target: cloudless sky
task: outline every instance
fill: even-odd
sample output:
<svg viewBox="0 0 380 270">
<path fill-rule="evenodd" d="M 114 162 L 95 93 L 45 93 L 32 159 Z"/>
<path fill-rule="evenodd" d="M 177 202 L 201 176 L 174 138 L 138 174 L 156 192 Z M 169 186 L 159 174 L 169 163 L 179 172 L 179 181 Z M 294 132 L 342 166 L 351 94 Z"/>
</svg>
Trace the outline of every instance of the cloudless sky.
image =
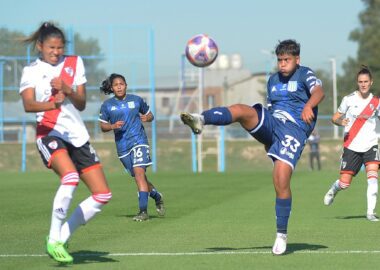
<svg viewBox="0 0 380 270">
<path fill-rule="evenodd" d="M 187 40 L 194 35 L 200 33 L 206 33 L 215 39 L 219 47 L 220 53 L 227 54 L 239 53 L 242 57 L 244 66 L 254 73 L 266 71 L 269 57 L 263 50 L 272 51 L 279 40 L 291 38 L 301 43 L 301 63 L 314 69 L 322 68 L 327 70 L 331 69 L 329 58 L 336 57 L 338 72 L 341 72 L 341 65 L 349 56 L 356 57 L 357 44 L 349 40 L 349 33 L 359 26 L 358 14 L 365 8 L 361 0 L 320 0 L 316 1 L 298 0 L 194 0 L 190 1 L 174 0 L 90 0 L 17 0 L 15 1 L 2 1 L 1 6 L 0 26 L 4 26 L 11 30 L 25 29 L 25 25 L 37 29 L 42 21 L 50 20 L 58 22 L 60 26 L 72 25 L 111 24 L 142 24 L 153 28 L 155 37 L 156 73 L 158 77 L 177 76 L 180 62 L 180 56 L 184 51 Z M 123 43 L 123 37 L 118 40 Z"/>
</svg>

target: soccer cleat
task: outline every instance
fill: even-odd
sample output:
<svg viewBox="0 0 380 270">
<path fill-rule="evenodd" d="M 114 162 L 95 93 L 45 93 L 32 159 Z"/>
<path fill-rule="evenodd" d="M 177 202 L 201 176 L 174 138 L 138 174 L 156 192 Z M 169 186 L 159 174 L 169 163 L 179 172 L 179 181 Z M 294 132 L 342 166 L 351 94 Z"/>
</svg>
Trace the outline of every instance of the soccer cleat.
<svg viewBox="0 0 380 270">
<path fill-rule="evenodd" d="M 272 250 L 273 255 L 281 255 L 285 253 L 287 246 L 287 234 L 279 233 L 277 233 L 276 239 L 274 244 Z"/>
<path fill-rule="evenodd" d="M 376 216 L 375 212 L 374 214 L 367 214 L 367 220 L 374 222 L 378 222 L 379 220 L 380 219 Z"/>
<path fill-rule="evenodd" d="M 331 205 L 333 202 L 336 195 L 333 190 L 329 189 L 327 193 L 325 194 L 324 199 L 324 204 L 327 206 Z"/>
<path fill-rule="evenodd" d="M 160 200 L 156 202 L 156 210 L 159 216 L 163 217 L 164 216 L 166 211 L 164 206 L 163 195 L 160 193 L 159 193 L 161 198 L 160 199 Z"/>
<path fill-rule="evenodd" d="M 62 263 L 72 263 L 73 261 L 73 257 L 66 251 L 65 244 L 61 242 L 49 243 L 49 237 L 47 237 L 46 240 L 46 250 L 49 256 L 55 260 L 56 261 Z"/>
<path fill-rule="evenodd" d="M 140 211 L 137 215 L 132 218 L 134 219 L 132 220 L 141 222 L 144 221 L 149 220 L 149 217 L 146 211 Z"/>
<path fill-rule="evenodd" d="M 191 114 L 186 112 L 182 112 L 180 115 L 180 117 L 183 123 L 191 128 L 194 134 L 201 134 L 201 133 L 203 129 L 203 123 L 201 117 L 203 117 L 199 114 Z"/>
</svg>

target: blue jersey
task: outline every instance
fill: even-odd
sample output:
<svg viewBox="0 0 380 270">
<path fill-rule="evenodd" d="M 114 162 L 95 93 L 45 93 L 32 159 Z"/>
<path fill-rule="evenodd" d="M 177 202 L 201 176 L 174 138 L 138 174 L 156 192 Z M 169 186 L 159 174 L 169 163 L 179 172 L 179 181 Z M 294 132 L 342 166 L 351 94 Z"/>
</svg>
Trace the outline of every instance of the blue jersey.
<svg viewBox="0 0 380 270">
<path fill-rule="evenodd" d="M 267 99 L 268 107 L 274 117 L 291 121 L 297 125 L 309 135 L 314 128 L 317 119 L 318 109 L 317 107 L 313 108 L 315 118 L 310 125 L 304 122 L 301 118 L 301 114 L 305 105 L 309 99 L 314 86 L 321 85 L 321 81 L 316 77 L 314 73 L 310 68 L 302 66 L 298 66 L 295 72 L 290 77 L 284 77 L 278 72 L 274 74 L 269 78 L 267 86 Z"/>
<path fill-rule="evenodd" d="M 124 121 L 124 125 L 119 129 L 114 130 L 115 139 L 118 155 L 120 157 L 127 155 L 131 150 L 134 147 L 138 145 L 148 145 L 148 139 L 146 135 L 144 127 L 140 118 L 140 114 L 147 114 L 150 112 L 150 108 L 142 98 L 138 96 L 130 94 L 127 94 L 123 100 L 120 100 L 115 97 L 110 98 L 104 102 L 101 106 L 99 117 L 99 121 L 113 124 L 119 121 Z"/>
</svg>

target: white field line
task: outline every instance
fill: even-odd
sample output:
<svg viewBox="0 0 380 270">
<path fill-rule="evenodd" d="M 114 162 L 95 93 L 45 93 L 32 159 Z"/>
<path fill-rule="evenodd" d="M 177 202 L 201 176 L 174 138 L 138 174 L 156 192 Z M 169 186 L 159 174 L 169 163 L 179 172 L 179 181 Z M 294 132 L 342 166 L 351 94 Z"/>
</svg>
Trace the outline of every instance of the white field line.
<svg viewBox="0 0 380 270">
<path fill-rule="evenodd" d="M 218 251 L 214 252 L 160 252 L 122 253 L 100 253 L 96 252 L 92 253 L 85 253 L 75 254 L 74 257 L 113 257 L 136 256 L 191 256 L 214 255 L 260 255 L 273 254 L 269 251 Z M 290 254 L 346 254 L 380 254 L 380 250 L 340 250 L 332 251 L 304 250 L 302 251 L 298 251 L 290 252 Z M 0 254 L 0 258 L 23 257 L 44 257 L 48 254 Z"/>
</svg>

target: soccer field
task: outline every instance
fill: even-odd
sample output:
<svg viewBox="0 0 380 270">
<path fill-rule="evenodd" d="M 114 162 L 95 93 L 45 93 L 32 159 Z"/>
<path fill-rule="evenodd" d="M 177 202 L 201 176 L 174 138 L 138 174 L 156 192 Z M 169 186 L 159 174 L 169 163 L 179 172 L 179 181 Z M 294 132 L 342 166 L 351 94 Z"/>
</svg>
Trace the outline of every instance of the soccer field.
<svg viewBox="0 0 380 270">
<path fill-rule="evenodd" d="M 95 219 L 75 233 L 69 243 L 69 252 L 74 256 L 74 264 L 67 267 L 74 269 L 247 269 L 377 269 L 380 260 L 379 223 L 371 223 L 365 219 L 366 205 L 366 184 L 363 173 L 357 176 L 349 190 L 340 193 L 331 207 L 323 206 L 323 197 L 329 186 L 337 176 L 337 171 L 310 172 L 306 171 L 296 171 L 292 180 L 293 206 L 289 227 L 288 254 L 278 257 L 271 255 L 271 247 L 275 238 L 274 193 L 270 172 L 256 171 L 252 173 L 206 173 L 200 174 L 178 173 L 167 173 L 149 174 L 149 178 L 164 193 L 167 210 L 167 217 L 159 218 L 155 212 L 154 203 L 150 200 L 150 221 L 142 223 L 133 222 L 132 217 L 137 211 L 136 186 L 126 174 L 107 174 L 113 194 L 113 199 Z M 42 173 L 0 173 L 1 206 L 0 229 L 0 269 L 53 269 L 60 266 L 45 254 L 44 240 L 49 230 L 52 201 L 59 179 L 49 171 Z M 71 209 L 89 195 L 82 183 L 75 194 Z"/>
</svg>

